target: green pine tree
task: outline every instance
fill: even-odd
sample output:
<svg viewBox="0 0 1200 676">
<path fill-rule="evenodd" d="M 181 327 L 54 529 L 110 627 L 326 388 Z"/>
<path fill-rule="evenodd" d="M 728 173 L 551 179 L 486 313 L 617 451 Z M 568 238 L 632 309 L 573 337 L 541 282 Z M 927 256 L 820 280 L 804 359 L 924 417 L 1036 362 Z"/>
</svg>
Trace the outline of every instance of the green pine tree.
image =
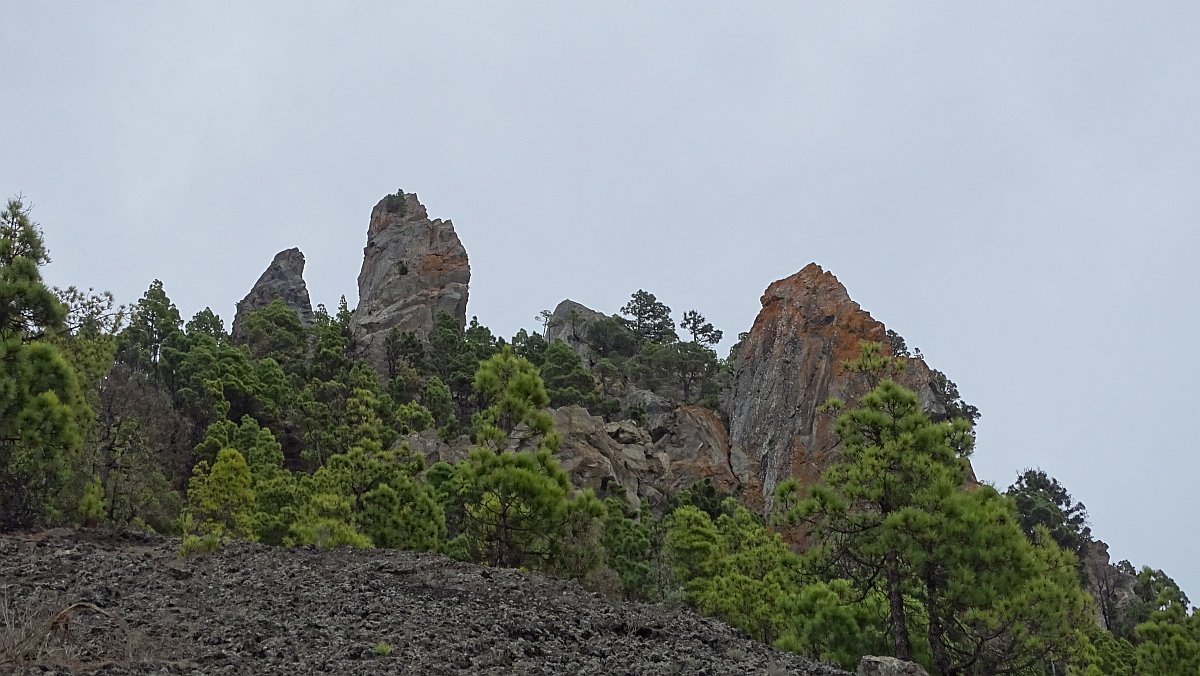
<svg viewBox="0 0 1200 676">
<path fill-rule="evenodd" d="M 91 416 L 74 370 L 52 339 L 65 328 L 67 309 L 41 279 L 40 268 L 50 261 L 39 229 L 28 219 L 28 211 L 19 199 L 11 199 L 0 216 L 0 530 L 31 526 L 40 521 L 51 521 L 77 509 L 77 500 L 62 503 L 63 489 L 70 484 L 83 443 L 83 425 Z"/>
</svg>

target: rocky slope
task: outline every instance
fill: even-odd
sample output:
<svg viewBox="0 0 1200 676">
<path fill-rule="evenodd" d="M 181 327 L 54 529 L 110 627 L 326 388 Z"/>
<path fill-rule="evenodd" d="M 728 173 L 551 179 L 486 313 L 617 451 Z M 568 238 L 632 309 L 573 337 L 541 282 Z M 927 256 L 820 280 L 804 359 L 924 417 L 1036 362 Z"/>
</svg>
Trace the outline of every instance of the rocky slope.
<svg viewBox="0 0 1200 676">
<path fill-rule="evenodd" d="M 156 537 L 53 531 L 33 536 L 0 536 L 0 602 L 10 622 L 0 622 L 0 671 L 7 673 L 66 673 L 69 664 L 102 674 L 301 674 L 751 674 L 833 676 L 845 672 L 757 644 L 718 622 L 664 606 L 610 602 L 569 582 L 508 570 L 480 568 L 432 555 L 381 550 L 333 551 L 273 548 L 237 542 L 214 554 L 177 558 L 178 541 Z M 4 652 L 4 642 L 25 626 L 40 628 L 26 650 Z M 17 651 L 33 661 L 4 662 Z"/>
<path fill-rule="evenodd" d="M 400 193 L 383 198 L 372 210 L 362 268 L 358 278 L 359 302 L 352 321 L 352 329 L 364 355 L 380 373 L 384 373 L 384 340 L 392 328 L 414 332 L 423 337 L 432 329 L 439 312 L 446 312 L 465 324 L 470 268 L 467 254 L 450 220 L 430 219 L 425 208 L 414 193 Z"/>
<path fill-rule="evenodd" d="M 313 311 L 309 294 L 303 275 L 306 261 L 302 252 L 297 247 L 279 252 L 244 299 L 237 304 L 237 310 L 232 326 L 232 335 L 236 338 L 241 336 L 244 318 L 248 313 L 263 309 L 277 299 L 281 299 L 296 312 L 305 324 L 312 323 Z"/>
</svg>

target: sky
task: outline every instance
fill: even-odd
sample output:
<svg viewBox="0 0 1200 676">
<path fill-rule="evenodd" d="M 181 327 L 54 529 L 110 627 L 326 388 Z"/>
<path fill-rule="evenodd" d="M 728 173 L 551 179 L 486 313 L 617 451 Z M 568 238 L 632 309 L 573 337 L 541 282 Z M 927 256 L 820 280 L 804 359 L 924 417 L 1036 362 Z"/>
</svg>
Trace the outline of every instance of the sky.
<svg viewBox="0 0 1200 676">
<path fill-rule="evenodd" d="M 1086 504 L 1094 533 L 1110 545 L 1113 557 L 1166 570 L 1200 603 L 1200 548 L 1191 512 L 1200 463 L 1193 418 L 1200 410 L 1200 364 L 1194 348 L 1200 292 L 1200 189 L 1199 4 L 1178 2 L 556 2 L 7 2 L 0 33 L 5 105 L 0 106 L 0 191 L 26 195 L 51 247 L 50 283 L 111 290 L 132 304 L 157 277 L 186 317 L 209 305 L 227 320 L 276 252 L 298 245 L 309 259 L 306 275 L 314 301 L 334 306 L 343 293 L 353 306 L 368 217 L 377 199 L 400 188 L 418 194 L 432 217 L 452 219 L 472 261 L 469 314 L 507 337 L 565 297 L 613 313 L 638 289 L 648 289 L 677 312 L 696 308 L 731 338 L 751 327 L 765 286 L 815 261 L 838 276 L 861 305 L 920 349 L 983 413 L 974 465 L 981 478 L 1004 488 L 1026 467 L 1041 467 Z"/>
</svg>

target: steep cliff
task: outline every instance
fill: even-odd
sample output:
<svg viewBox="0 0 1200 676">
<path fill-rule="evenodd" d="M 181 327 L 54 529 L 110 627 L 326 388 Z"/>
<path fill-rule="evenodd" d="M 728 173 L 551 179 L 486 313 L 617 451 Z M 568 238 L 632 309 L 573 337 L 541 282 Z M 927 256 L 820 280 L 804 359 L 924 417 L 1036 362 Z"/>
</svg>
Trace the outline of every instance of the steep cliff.
<svg viewBox="0 0 1200 676">
<path fill-rule="evenodd" d="M 248 313 L 263 309 L 277 299 L 281 299 L 296 312 L 305 324 L 312 323 L 313 313 L 309 293 L 304 279 L 305 257 L 298 248 L 291 248 L 278 253 L 244 299 L 237 304 L 237 310 L 232 326 L 232 333 L 235 338 L 242 336 L 244 318 Z"/>
<path fill-rule="evenodd" d="M 431 219 L 415 194 L 402 192 L 384 198 L 372 209 L 362 268 L 358 278 L 359 301 L 351 327 L 363 355 L 380 373 L 384 372 L 384 340 L 393 327 L 427 336 L 439 312 L 447 312 L 461 323 L 465 323 L 470 269 L 467 253 L 449 220 Z"/>
<path fill-rule="evenodd" d="M 851 299 L 846 289 L 833 275 L 814 263 L 795 274 L 770 285 L 761 299 L 762 309 L 738 352 L 732 388 L 726 401 L 734 469 L 739 480 L 769 506 L 777 483 L 791 476 L 812 483 L 837 456 L 837 440 L 833 430 L 834 418 L 819 409 L 830 398 L 851 399 L 866 392 L 866 384 L 861 376 L 844 371 L 842 363 L 857 356 L 862 341 L 886 341 L 886 328 Z M 945 412 L 933 386 L 933 373 L 920 358 L 910 358 L 899 380 L 917 393 L 924 408 L 935 416 Z"/>
</svg>

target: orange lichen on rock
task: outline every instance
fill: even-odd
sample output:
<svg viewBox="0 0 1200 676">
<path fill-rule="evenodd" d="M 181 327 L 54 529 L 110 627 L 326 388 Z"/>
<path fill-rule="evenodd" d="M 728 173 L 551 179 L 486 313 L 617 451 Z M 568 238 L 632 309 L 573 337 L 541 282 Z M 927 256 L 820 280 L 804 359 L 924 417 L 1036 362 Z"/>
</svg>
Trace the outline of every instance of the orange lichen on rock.
<svg viewBox="0 0 1200 676">
<path fill-rule="evenodd" d="M 762 308 L 738 354 L 733 387 L 725 405 L 729 416 L 731 456 L 745 456 L 754 470 L 738 477 L 747 485 L 753 482 L 761 487 L 763 502 L 770 506 L 777 483 L 793 476 L 805 484 L 817 481 L 826 467 L 838 458 L 838 441 L 834 433 L 832 416 L 821 409 L 830 398 L 852 400 L 865 393 L 863 379 L 842 366 L 859 355 L 863 341 L 884 342 L 887 328 L 859 306 L 836 277 L 813 262 L 792 276 L 772 283 L 761 298 Z M 921 359 L 910 359 L 901 378 L 903 384 L 916 391 L 926 409 L 937 415 L 940 405 L 931 387 L 932 373 Z"/>
</svg>

